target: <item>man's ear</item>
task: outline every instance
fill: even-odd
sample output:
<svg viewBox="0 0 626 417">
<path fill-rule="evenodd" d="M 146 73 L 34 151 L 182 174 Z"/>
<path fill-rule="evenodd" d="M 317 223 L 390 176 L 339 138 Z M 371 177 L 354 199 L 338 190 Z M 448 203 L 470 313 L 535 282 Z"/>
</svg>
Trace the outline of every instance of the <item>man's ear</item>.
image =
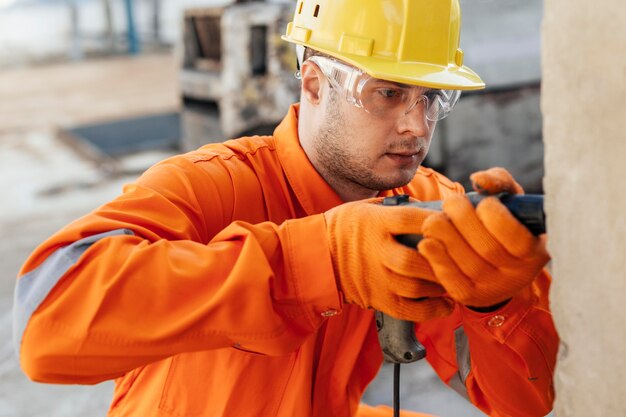
<svg viewBox="0 0 626 417">
<path fill-rule="evenodd" d="M 312 104 L 319 104 L 321 97 L 321 89 L 324 75 L 319 68 L 314 63 L 306 62 L 301 66 L 301 80 L 302 84 L 301 89 L 301 93 L 302 97 Z"/>
</svg>

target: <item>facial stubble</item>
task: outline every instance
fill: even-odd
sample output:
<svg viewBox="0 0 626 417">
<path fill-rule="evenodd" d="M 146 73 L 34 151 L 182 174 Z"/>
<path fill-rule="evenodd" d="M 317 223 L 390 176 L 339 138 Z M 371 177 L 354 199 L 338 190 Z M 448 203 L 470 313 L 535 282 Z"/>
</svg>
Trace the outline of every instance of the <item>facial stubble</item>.
<svg viewBox="0 0 626 417">
<path fill-rule="evenodd" d="M 319 130 L 314 141 L 319 163 L 316 168 L 331 186 L 339 186 L 343 188 L 360 189 L 375 191 L 381 191 L 406 185 L 415 173 L 417 166 L 407 175 L 397 176 L 393 178 L 385 178 L 375 173 L 375 165 L 377 161 L 369 159 L 367 150 L 363 148 L 369 145 L 354 138 L 354 131 L 349 124 L 345 113 L 346 109 L 342 107 L 337 94 L 333 91 L 329 96 L 329 100 L 324 117 L 324 124 Z M 403 144 L 399 143 L 394 148 L 406 148 Z M 362 111 L 362 110 L 354 108 L 348 110 Z"/>
</svg>

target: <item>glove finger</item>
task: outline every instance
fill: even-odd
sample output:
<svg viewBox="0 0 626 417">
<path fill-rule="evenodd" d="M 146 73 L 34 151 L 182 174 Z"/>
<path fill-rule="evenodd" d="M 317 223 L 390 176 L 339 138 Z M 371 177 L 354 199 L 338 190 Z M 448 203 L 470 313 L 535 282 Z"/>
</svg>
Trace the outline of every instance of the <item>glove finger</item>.
<svg viewBox="0 0 626 417">
<path fill-rule="evenodd" d="M 422 234 L 421 226 L 425 219 L 437 212 L 433 210 L 424 209 L 413 206 L 382 206 L 381 204 L 377 214 L 385 228 L 389 233 L 394 235 L 401 234 Z"/>
<path fill-rule="evenodd" d="M 520 290 L 529 284 L 539 271 L 541 267 L 533 266 L 531 271 L 522 275 L 502 273 L 502 270 L 486 274 L 479 279 L 475 281 L 464 275 L 457 265 L 452 262 L 441 243 L 433 239 L 424 239 L 419 245 L 419 249 L 423 252 L 431 264 L 442 285 L 450 296 L 461 304 L 477 307 L 483 307 L 492 306 L 510 298 Z"/>
<path fill-rule="evenodd" d="M 518 221 L 500 201 L 495 198 L 486 198 L 477 206 L 476 213 L 477 216 L 485 227 L 500 243 L 508 253 L 517 258 L 525 258 L 537 256 L 544 258 L 546 263 L 549 258 L 544 241 L 534 235 L 522 224 Z"/>
<path fill-rule="evenodd" d="M 492 274 L 496 271 L 496 265 L 491 264 L 490 259 L 483 258 L 467 241 L 447 216 L 442 214 L 441 216 L 432 217 L 424 224 L 425 238 L 433 238 L 443 245 L 447 254 L 461 272 L 474 281 L 478 281 L 484 276 Z"/>
<path fill-rule="evenodd" d="M 427 260 L 422 255 L 418 253 L 417 248 L 413 249 L 406 246 L 398 242 L 392 237 L 387 241 L 383 250 L 382 262 L 385 267 L 397 274 L 407 277 L 424 279 L 430 281 L 437 282 L 432 270 Z"/>
<path fill-rule="evenodd" d="M 441 297 L 445 292 L 444 288 L 437 283 L 399 275 L 394 275 L 389 278 L 388 287 L 391 292 L 402 297 L 412 299 L 418 299 L 426 297 Z"/>
<path fill-rule="evenodd" d="M 516 182 L 510 173 L 506 169 L 499 167 L 495 167 L 485 170 L 476 172 L 470 175 L 473 189 L 478 192 L 491 195 L 506 192 L 512 194 L 524 194 L 524 191 L 520 184 Z"/>
<path fill-rule="evenodd" d="M 499 239 L 483 224 L 482 219 L 478 216 L 477 211 L 466 197 L 461 195 L 455 195 L 446 199 L 443 204 L 443 209 L 455 228 L 465 241 L 470 251 L 479 255 L 483 260 L 496 267 L 509 265 L 516 259 L 508 252 Z M 452 240 L 452 236 L 446 240 L 447 234 L 453 232 L 445 230 L 437 234 L 430 232 L 432 226 L 429 220 L 424 226 L 426 235 L 430 236 L 432 234 L 438 239 L 445 242 L 449 250 L 455 246 L 456 241 Z M 458 256 L 466 256 L 466 252 L 461 254 L 455 253 L 451 254 L 460 262 L 470 262 L 470 258 L 465 260 Z M 487 198 L 493 200 L 505 210 L 508 211 L 496 198 L 491 197 Z M 472 267 L 480 268 L 476 264 Z"/>
<path fill-rule="evenodd" d="M 452 298 L 466 305 L 470 302 L 473 302 L 473 295 L 476 285 L 474 281 L 463 273 L 447 252 L 445 246 L 437 240 L 432 238 L 425 238 L 418 245 L 419 250 L 429 262 L 441 284 Z M 477 304 L 468 304 L 471 305 L 479 305 Z"/>
<path fill-rule="evenodd" d="M 428 298 L 423 300 L 415 300 L 399 297 L 394 304 L 394 311 L 384 312 L 399 319 L 417 322 L 422 322 L 433 319 L 447 316 L 454 310 L 454 301 L 447 297 Z"/>
</svg>

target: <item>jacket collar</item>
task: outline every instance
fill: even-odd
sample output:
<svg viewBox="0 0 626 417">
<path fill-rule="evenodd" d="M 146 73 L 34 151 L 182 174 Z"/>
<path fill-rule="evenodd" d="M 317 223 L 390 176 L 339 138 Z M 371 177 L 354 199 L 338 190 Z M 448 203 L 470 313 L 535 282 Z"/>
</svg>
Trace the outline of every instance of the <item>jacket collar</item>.
<svg viewBox="0 0 626 417">
<path fill-rule="evenodd" d="M 298 120 L 299 104 L 295 104 L 290 107 L 287 115 L 274 131 L 276 146 L 280 162 L 290 184 L 299 202 L 307 215 L 317 214 L 328 210 L 344 202 L 318 173 L 308 158 L 300 144 L 298 136 Z"/>
</svg>

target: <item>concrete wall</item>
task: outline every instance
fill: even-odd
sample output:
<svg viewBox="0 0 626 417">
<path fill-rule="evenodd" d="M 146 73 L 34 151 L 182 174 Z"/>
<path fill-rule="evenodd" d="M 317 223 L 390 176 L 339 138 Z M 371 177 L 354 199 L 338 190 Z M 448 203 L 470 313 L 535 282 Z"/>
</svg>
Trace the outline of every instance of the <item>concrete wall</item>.
<svg viewBox="0 0 626 417">
<path fill-rule="evenodd" d="M 562 341 L 555 379 L 557 394 L 556 413 L 559 417 L 578 416 L 626 416 L 626 389 L 623 376 L 626 372 L 626 187 L 626 139 L 625 128 L 626 106 L 624 101 L 626 88 L 626 13 L 621 0 L 594 2 L 586 0 L 545 0 L 543 29 L 543 81 L 542 104 L 544 127 L 547 208 L 550 250 L 553 258 L 554 283 L 551 294 L 552 309 Z"/>
</svg>

